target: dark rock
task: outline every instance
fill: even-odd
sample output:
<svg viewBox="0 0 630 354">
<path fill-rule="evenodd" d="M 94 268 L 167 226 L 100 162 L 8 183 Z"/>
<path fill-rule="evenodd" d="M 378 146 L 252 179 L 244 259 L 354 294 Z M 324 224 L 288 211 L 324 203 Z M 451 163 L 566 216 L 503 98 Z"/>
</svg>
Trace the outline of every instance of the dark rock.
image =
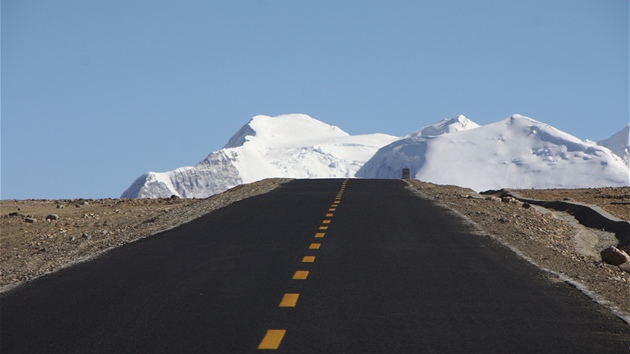
<svg viewBox="0 0 630 354">
<path fill-rule="evenodd" d="M 619 266 L 625 263 L 630 263 L 630 257 L 627 253 L 622 250 L 620 250 L 613 246 L 610 247 L 600 252 L 603 261 L 607 263 L 612 265 Z"/>
</svg>

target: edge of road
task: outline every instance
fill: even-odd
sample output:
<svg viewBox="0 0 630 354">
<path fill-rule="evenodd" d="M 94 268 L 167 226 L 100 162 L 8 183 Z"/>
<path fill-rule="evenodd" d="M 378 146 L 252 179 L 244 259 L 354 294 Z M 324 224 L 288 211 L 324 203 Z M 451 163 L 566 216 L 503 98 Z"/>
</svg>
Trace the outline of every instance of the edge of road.
<svg viewBox="0 0 630 354">
<path fill-rule="evenodd" d="M 468 216 L 449 206 L 433 198 L 433 201 L 452 212 L 457 217 L 461 218 L 473 226 L 478 235 L 489 237 L 511 250 L 519 257 L 525 260 L 537 268 L 549 274 L 557 279 L 575 288 L 587 296 L 593 301 L 609 310 L 616 316 L 626 323 L 626 325 L 630 325 L 630 313 L 617 308 L 609 301 L 605 299 L 595 292 L 591 290 L 581 282 L 562 273 L 543 266 L 530 257 L 515 246 L 491 233 L 486 231 L 477 223 Z M 421 198 L 427 198 L 423 195 L 409 182 L 405 180 L 407 187 L 412 193 Z M 612 221 L 620 220 L 605 213 L 609 215 Z M 589 205 L 583 204 L 578 205 L 589 207 Z M 590 214 L 587 212 L 582 212 L 586 215 Z M 583 210 L 581 207 L 576 209 Z M 525 200 L 520 200 L 526 202 L 530 203 Z M 514 199 L 519 199 L 513 196 Z"/>
</svg>

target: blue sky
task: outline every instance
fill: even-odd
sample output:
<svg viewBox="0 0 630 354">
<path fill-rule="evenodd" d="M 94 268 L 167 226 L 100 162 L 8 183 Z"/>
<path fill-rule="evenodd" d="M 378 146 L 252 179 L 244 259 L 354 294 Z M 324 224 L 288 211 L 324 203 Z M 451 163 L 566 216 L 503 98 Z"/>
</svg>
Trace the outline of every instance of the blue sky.
<svg viewBox="0 0 630 354">
<path fill-rule="evenodd" d="M 463 114 L 482 126 L 518 113 L 552 125 L 582 139 L 606 139 L 629 123 L 629 2 L 625 0 L 529 0 L 525 1 L 415 0 L 410 1 L 374 0 L 252 0 L 198 1 L 122 0 L 108 1 L 72 0 L 1 0 L 1 199 L 116 198 L 140 175 L 148 171 L 164 171 L 199 162 L 209 153 L 222 147 L 233 134 L 253 116 L 303 112 L 352 134 L 379 132 L 402 136 L 447 117 Z"/>
</svg>

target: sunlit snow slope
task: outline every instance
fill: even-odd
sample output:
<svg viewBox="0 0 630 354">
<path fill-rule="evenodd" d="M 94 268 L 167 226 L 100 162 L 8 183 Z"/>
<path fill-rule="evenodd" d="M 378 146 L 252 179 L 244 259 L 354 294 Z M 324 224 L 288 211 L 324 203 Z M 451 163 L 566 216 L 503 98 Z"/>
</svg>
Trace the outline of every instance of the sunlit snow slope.
<svg viewBox="0 0 630 354">
<path fill-rule="evenodd" d="M 410 168 L 412 178 L 441 184 L 452 184 L 482 190 L 505 188 L 562 188 L 616 186 L 630 185 L 630 171 L 628 165 L 628 139 L 630 126 L 597 145 L 593 142 L 583 141 L 548 125 L 520 115 L 514 115 L 497 123 L 481 126 L 461 115 L 440 121 L 401 138 L 380 134 L 351 136 L 342 130 L 302 114 L 290 114 L 275 117 L 256 116 L 238 131 L 223 148 L 210 154 L 195 166 L 182 167 L 168 172 L 149 172 L 139 177 L 121 196 L 126 198 L 149 197 L 206 197 L 226 190 L 237 185 L 272 177 L 309 178 L 341 178 L 352 177 L 375 178 L 400 178 L 402 169 Z M 621 156 L 614 155 L 609 148 Z"/>
<path fill-rule="evenodd" d="M 122 198 L 163 197 L 174 195 L 186 198 L 194 197 L 203 198 L 226 190 L 239 184 L 252 182 L 273 177 L 308 178 L 337 178 L 354 177 L 359 168 L 381 147 L 399 138 L 383 134 L 375 134 L 351 136 L 337 127 L 329 125 L 301 113 L 274 117 L 264 116 L 256 116 L 236 133 L 221 150 L 212 153 L 205 159 L 193 167 L 183 167 L 173 171 L 159 173 L 150 172 L 141 176 L 122 194 Z"/>
<path fill-rule="evenodd" d="M 480 127 L 461 116 L 438 124 L 421 130 L 382 148 L 358 171 L 357 176 L 367 178 L 400 178 L 402 168 L 410 168 L 412 178 L 440 184 L 452 184 L 471 188 L 478 191 L 502 188 L 565 188 L 611 186 L 628 186 L 630 172 L 626 164 L 608 149 L 591 142 L 585 142 L 548 125 L 520 115 L 514 115 L 499 122 Z"/>
</svg>

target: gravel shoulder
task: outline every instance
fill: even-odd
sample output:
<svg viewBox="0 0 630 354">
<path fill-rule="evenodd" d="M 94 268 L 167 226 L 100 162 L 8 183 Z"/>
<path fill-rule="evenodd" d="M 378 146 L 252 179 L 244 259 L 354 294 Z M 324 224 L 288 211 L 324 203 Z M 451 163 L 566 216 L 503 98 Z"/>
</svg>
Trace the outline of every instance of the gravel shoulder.
<svg viewBox="0 0 630 354">
<path fill-rule="evenodd" d="M 116 199 L 30 200 L 0 200 L 0 292 L 6 291 L 42 275 L 92 258 L 121 245 L 170 229 L 237 201 L 273 190 L 291 179 L 270 179 L 239 186 L 220 194 L 204 199 Z M 550 281 L 565 281 L 577 287 L 598 302 L 614 311 L 628 322 L 630 318 L 630 274 L 600 261 L 599 251 L 615 243 L 615 238 L 607 233 L 585 229 L 563 213 L 553 213 L 538 207 L 525 207 L 518 201 L 503 202 L 499 199 L 480 195 L 469 189 L 453 186 L 437 185 L 409 179 L 410 188 L 421 197 L 436 201 L 474 224 L 482 235 L 494 238 L 538 266 L 550 271 Z M 595 189 L 549 190 L 517 190 L 525 198 L 549 200 L 561 200 L 568 198 L 584 203 L 597 205 L 618 218 L 630 220 L 630 208 L 625 203 L 630 202 L 630 188 L 599 188 Z"/>
<path fill-rule="evenodd" d="M 254 183 L 237 186 L 225 192 L 203 199 L 96 199 L 50 200 L 0 200 L 0 292 L 5 292 L 23 283 L 43 275 L 92 258 L 118 246 L 170 229 L 237 201 L 257 195 L 266 193 L 291 179 L 268 179 Z"/>
<path fill-rule="evenodd" d="M 617 267 L 602 262 L 599 252 L 605 248 L 618 243 L 613 234 L 583 227 L 568 214 L 559 212 L 551 212 L 543 208 L 530 206 L 512 199 L 508 202 L 504 202 L 496 196 L 486 195 L 481 196 L 472 190 L 454 186 L 437 185 L 409 179 L 410 187 L 423 198 L 431 199 L 452 210 L 457 214 L 473 223 L 482 235 L 487 235 L 510 248 L 518 254 L 537 266 L 549 271 L 551 281 L 563 281 L 575 286 L 594 300 L 612 310 L 630 324 L 630 274 L 621 270 Z M 569 198 L 586 203 L 590 201 L 603 208 L 610 198 L 593 197 L 592 190 L 555 190 L 552 195 L 549 190 L 536 195 L 533 189 L 530 194 L 518 193 L 533 199 L 556 198 Z M 627 188 L 606 189 L 607 195 L 619 195 L 629 192 Z M 614 215 L 620 217 L 624 213 Z"/>
</svg>

